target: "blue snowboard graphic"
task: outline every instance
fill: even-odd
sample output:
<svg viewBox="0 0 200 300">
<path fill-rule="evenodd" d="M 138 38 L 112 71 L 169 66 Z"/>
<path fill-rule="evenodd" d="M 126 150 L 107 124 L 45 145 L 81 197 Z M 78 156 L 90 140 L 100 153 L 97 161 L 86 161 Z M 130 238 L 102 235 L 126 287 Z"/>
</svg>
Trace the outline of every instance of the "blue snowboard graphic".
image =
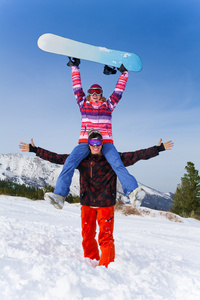
<svg viewBox="0 0 200 300">
<path fill-rule="evenodd" d="M 114 67 L 120 67 L 122 63 L 128 71 L 134 71 L 138 72 L 142 70 L 142 62 L 140 58 L 136 54 L 122 51 L 108 49 L 104 47 L 96 46 L 91 45 L 76 41 L 53 34 L 47 33 L 39 37 L 38 42 L 38 47 L 44 51 L 61 55 L 79 58 L 85 60 L 91 61 Z"/>
</svg>

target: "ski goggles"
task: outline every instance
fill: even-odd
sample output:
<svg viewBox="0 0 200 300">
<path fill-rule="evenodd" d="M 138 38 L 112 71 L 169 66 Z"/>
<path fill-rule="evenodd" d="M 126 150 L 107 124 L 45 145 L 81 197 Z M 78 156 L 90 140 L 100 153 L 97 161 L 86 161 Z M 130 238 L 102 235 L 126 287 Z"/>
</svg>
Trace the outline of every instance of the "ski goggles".
<svg viewBox="0 0 200 300">
<path fill-rule="evenodd" d="M 102 139 L 98 138 L 93 138 L 88 140 L 89 145 L 94 146 L 94 145 L 98 146 L 102 145 L 103 141 Z"/>
<path fill-rule="evenodd" d="M 89 95 L 95 95 L 93 94 L 100 95 L 101 95 L 103 91 L 101 90 L 103 89 L 97 88 L 91 88 L 93 89 L 89 89 L 88 92 Z"/>
</svg>

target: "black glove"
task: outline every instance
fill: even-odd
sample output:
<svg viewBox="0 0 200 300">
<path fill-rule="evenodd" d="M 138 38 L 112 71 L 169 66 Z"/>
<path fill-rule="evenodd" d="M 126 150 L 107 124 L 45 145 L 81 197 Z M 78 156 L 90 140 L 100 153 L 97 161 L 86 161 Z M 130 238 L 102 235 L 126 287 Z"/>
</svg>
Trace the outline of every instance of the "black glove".
<svg viewBox="0 0 200 300">
<path fill-rule="evenodd" d="M 117 70 L 116 71 L 115 67 L 110 67 L 106 65 L 104 67 L 104 71 L 103 72 L 105 75 L 116 74 Z"/>
<path fill-rule="evenodd" d="M 37 151 L 38 147 L 34 146 L 33 147 L 30 143 L 29 146 L 29 152 L 32 152 L 37 153 Z"/>
<path fill-rule="evenodd" d="M 67 66 L 72 67 L 73 66 L 77 66 L 78 67 L 80 63 L 80 59 L 78 58 L 74 58 L 68 57 L 69 59 L 69 63 L 68 61 Z"/>
<path fill-rule="evenodd" d="M 160 146 L 157 146 L 158 152 L 165 151 L 165 148 L 163 143 L 162 142 Z"/>
<path fill-rule="evenodd" d="M 116 68 L 122 73 L 123 73 L 127 71 L 129 71 L 123 66 L 125 65 L 121 64 L 120 68 Z"/>
</svg>

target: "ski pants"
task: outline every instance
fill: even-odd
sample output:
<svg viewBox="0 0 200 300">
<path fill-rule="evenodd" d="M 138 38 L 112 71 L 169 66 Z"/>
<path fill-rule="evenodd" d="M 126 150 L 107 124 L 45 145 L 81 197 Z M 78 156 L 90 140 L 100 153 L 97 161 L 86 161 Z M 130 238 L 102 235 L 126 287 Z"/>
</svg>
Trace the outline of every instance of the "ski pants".
<svg viewBox="0 0 200 300">
<path fill-rule="evenodd" d="M 54 192 L 55 193 L 66 197 L 69 193 L 71 183 L 74 171 L 83 159 L 89 155 L 90 151 L 88 143 L 81 143 L 77 146 L 76 146 L 66 160 L 62 170 L 57 180 L 56 185 Z M 134 176 L 129 173 L 122 162 L 119 154 L 115 147 L 112 143 L 104 143 L 102 149 L 102 153 L 116 174 L 122 186 L 123 191 L 126 196 L 138 187 L 138 184 Z"/>
<path fill-rule="evenodd" d="M 108 267 L 109 263 L 114 261 L 115 255 L 115 250 L 113 234 L 114 226 L 114 206 L 94 208 L 95 207 L 86 206 L 82 205 L 81 208 L 82 237 L 82 244 L 84 253 L 84 257 L 87 257 L 91 259 L 95 259 L 99 262 L 99 266 L 104 265 L 102 266 Z M 96 234 L 96 225 L 98 222 L 99 230 L 98 239 L 98 243 L 95 238 Z M 98 245 L 99 245 L 101 252 L 101 258 L 99 255 L 99 250 Z"/>
</svg>

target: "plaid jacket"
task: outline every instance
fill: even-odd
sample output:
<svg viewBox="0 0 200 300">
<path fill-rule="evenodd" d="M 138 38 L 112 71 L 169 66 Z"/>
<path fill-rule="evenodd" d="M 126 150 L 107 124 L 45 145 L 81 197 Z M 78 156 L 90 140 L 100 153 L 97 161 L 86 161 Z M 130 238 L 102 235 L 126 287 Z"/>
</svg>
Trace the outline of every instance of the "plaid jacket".
<svg viewBox="0 0 200 300">
<path fill-rule="evenodd" d="M 82 205 L 92 206 L 99 207 L 106 207 L 111 206 L 116 204 L 116 187 L 117 177 L 115 173 L 107 161 L 104 156 L 101 156 L 89 154 L 79 165 L 77 168 L 80 173 L 80 201 Z M 122 161 L 126 167 L 134 164 L 140 160 L 146 160 L 159 155 L 159 151 L 157 146 L 133 152 L 119 153 Z M 38 147 L 37 150 L 36 155 L 43 159 L 47 160 L 53 163 L 60 164 L 64 164 L 66 159 L 69 155 L 64 154 L 62 155 L 57 154 Z"/>
</svg>

